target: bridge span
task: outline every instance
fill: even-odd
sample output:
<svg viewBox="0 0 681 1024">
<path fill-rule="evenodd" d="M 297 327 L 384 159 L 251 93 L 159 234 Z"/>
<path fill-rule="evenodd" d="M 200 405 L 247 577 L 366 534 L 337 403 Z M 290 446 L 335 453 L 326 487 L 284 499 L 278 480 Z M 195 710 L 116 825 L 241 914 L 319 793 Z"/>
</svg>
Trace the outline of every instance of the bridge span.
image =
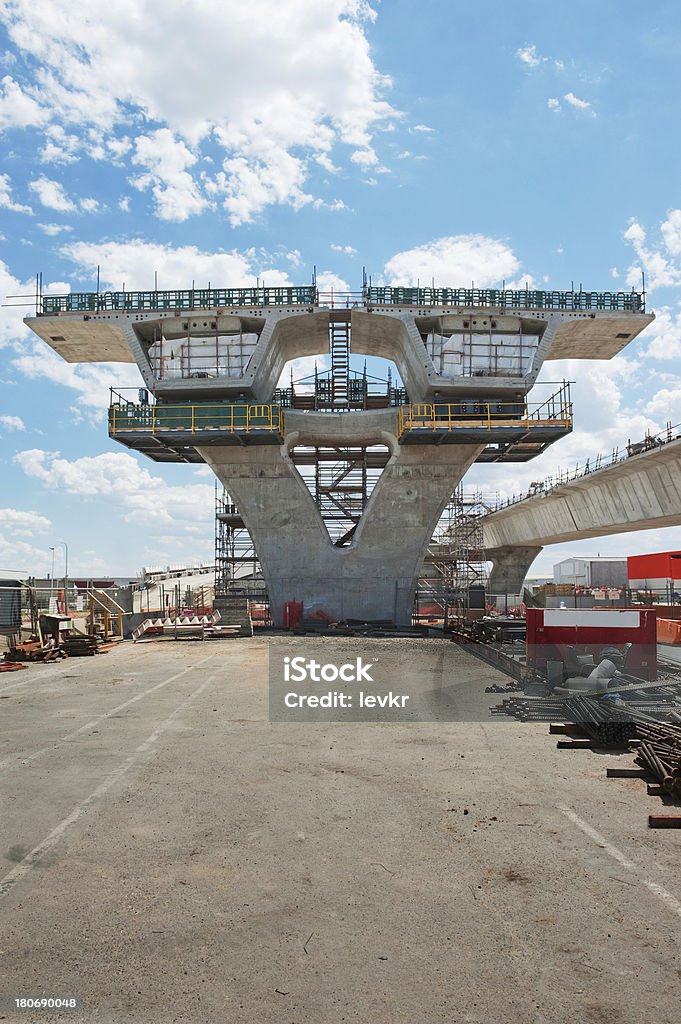
<svg viewBox="0 0 681 1024">
<path fill-rule="evenodd" d="M 610 465 L 530 496 L 493 512 L 483 520 L 483 538 L 486 556 L 493 564 L 489 587 L 492 593 L 519 593 L 528 570 L 544 546 L 560 543 L 681 524 L 681 434 L 667 441 Z"/>
</svg>

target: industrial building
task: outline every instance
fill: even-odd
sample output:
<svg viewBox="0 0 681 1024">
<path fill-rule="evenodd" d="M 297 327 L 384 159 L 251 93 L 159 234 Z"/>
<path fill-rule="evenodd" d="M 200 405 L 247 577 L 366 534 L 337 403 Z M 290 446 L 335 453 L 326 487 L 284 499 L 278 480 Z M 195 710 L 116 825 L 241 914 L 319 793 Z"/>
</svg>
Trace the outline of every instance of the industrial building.
<svg viewBox="0 0 681 1024">
<path fill-rule="evenodd" d="M 315 287 L 235 288 L 40 296 L 37 314 L 25 322 L 68 362 L 137 362 L 145 386 L 138 394 L 113 394 L 109 415 L 110 437 L 158 462 L 208 463 L 226 488 L 227 547 L 236 529 L 245 531 L 262 572 L 274 624 L 282 623 L 286 604 L 300 601 L 306 612 L 340 620 L 410 623 L 423 566 L 442 515 L 472 463 L 527 462 L 572 430 L 572 406 L 567 383 L 543 394 L 535 385 L 547 360 L 612 358 L 652 321 L 641 293 L 373 287 L 366 280 L 358 293 L 324 295 Z M 282 373 L 291 359 L 330 354 L 331 371 L 316 375 L 312 391 L 281 386 Z M 387 361 L 386 379 L 377 383 L 351 367 L 351 357 L 357 356 Z"/>
<path fill-rule="evenodd" d="M 598 556 L 590 558 L 582 558 L 576 557 L 564 559 L 553 565 L 553 581 L 557 584 L 570 584 L 574 586 L 590 588 L 615 587 L 624 587 L 627 582 L 627 560 L 623 558 Z"/>
</svg>

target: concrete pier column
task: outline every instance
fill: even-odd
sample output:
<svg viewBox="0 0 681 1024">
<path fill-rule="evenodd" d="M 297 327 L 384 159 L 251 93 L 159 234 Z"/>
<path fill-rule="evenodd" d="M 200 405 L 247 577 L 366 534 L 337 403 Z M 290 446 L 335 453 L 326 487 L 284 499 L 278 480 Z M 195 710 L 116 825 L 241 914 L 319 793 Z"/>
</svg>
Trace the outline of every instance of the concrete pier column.
<svg viewBox="0 0 681 1024">
<path fill-rule="evenodd" d="M 520 595 L 523 583 L 529 569 L 536 558 L 543 549 L 539 546 L 510 546 L 486 550 L 486 557 L 494 564 L 490 575 L 489 588 L 490 594 L 506 594 Z"/>
<path fill-rule="evenodd" d="M 389 620 L 403 626 L 410 623 L 417 579 L 435 526 L 456 485 L 479 452 L 479 445 L 421 446 L 399 446 L 394 436 L 390 445 L 392 454 L 372 493 L 351 544 L 336 548 L 328 534 L 313 498 L 289 456 L 286 448 L 258 446 L 253 448 L 217 447 L 199 449 L 202 458 L 209 464 L 234 499 L 255 546 L 265 578 L 274 624 L 281 625 L 285 601 L 303 600 L 305 615 L 321 609 L 335 619 Z"/>
</svg>

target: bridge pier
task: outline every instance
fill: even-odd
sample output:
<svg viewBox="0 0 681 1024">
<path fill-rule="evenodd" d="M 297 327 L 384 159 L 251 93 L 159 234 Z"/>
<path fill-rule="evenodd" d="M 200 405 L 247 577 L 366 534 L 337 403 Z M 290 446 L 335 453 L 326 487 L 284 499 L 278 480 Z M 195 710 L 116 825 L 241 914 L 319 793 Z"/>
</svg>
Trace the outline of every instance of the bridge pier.
<svg viewBox="0 0 681 1024">
<path fill-rule="evenodd" d="M 400 625 L 410 625 L 416 586 L 426 552 L 438 521 L 456 485 L 480 451 L 479 445 L 409 447 L 397 445 L 397 438 L 382 435 L 393 453 L 375 486 L 350 545 L 336 548 L 329 536 L 314 499 L 289 456 L 286 443 L 283 447 L 210 447 L 197 449 L 234 498 L 257 552 L 267 587 L 274 626 L 282 624 L 284 604 L 292 600 L 303 601 L 305 615 L 321 610 L 336 620 L 348 619 L 387 620 Z M 352 417 L 353 425 L 360 426 L 362 416 Z M 324 415 L 327 423 L 335 414 Z M 347 424 L 348 416 L 337 416 Z"/>
<path fill-rule="evenodd" d="M 486 556 L 493 564 L 489 582 L 489 593 L 494 594 L 511 594 L 520 596 L 524 580 L 533 562 L 543 549 L 539 546 L 507 546 L 486 551 Z"/>
</svg>

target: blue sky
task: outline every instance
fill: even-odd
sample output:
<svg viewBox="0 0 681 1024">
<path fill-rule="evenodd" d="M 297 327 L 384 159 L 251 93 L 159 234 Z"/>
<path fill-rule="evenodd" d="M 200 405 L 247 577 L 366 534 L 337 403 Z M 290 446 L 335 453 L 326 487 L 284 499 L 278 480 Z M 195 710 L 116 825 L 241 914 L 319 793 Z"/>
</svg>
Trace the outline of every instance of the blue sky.
<svg viewBox="0 0 681 1024">
<path fill-rule="evenodd" d="M 634 3 L 421 1 L 307 0 L 232 2 L 161 0 L 0 0 L 0 368 L 0 569 L 40 573 L 50 569 L 50 546 L 65 539 L 73 572 L 135 574 L 144 566 L 212 558 L 212 478 L 205 468 L 157 466 L 107 440 L 105 418 L 109 386 L 136 384 L 136 370 L 123 366 L 67 366 L 26 331 L 14 295 L 31 295 L 38 271 L 52 292 L 93 289 L 98 264 L 104 287 L 151 288 L 196 284 L 307 283 L 316 264 L 322 284 L 358 289 L 364 265 L 375 282 L 493 285 L 505 281 L 551 288 L 629 289 L 644 269 L 656 322 L 615 361 L 547 365 L 545 379 L 574 379 L 576 431 L 528 467 L 474 467 L 470 484 L 504 493 L 681 419 L 681 224 L 679 102 L 681 91 L 681 23 L 677 3 L 651 0 L 644 16 Z M 623 554 L 681 546 L 681 527 L 546 549 L 535 572 L 570 553 Z"/>
</svg>

